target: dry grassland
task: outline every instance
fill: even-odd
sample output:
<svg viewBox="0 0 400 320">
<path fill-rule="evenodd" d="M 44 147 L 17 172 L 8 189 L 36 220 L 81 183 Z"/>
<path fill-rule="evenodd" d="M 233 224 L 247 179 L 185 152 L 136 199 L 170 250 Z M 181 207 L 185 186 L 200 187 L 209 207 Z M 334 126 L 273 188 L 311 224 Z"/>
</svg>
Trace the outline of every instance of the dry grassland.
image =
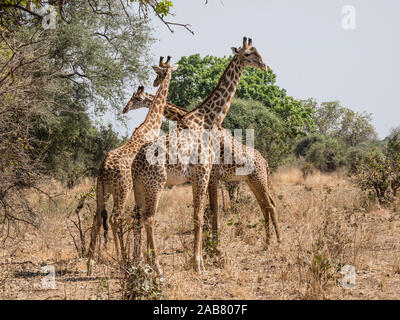
<svg viewBox="0 0 400 320">
<path fill-rule="evenodd" d="M 280 169 L 273 176 L 273 195 L 277 205 L 283 243 L 278 245 L 273 231 L 270 246 L 266 249 L 262 214 L 254 197 L 245 185 L 241 186 L 240 201 L 235 210 L 220 213 L 218 253 L 206 238 L 204 252 L 207 272 L 198 276 L 190 267 L 193 239 L 192 202 L 191 187 L 187 185 L 164 190 L 156 218 L 156 236 L 160 261 L 166 278 L 160 286 L 165 299 L 400 299 L 400 205 L 396 204 L 389 208 L 381 208 L 371 202 L 342 174 L 327 174 L 315 173 L 304 180 L 299 169 Z M 19 231 L 12 230 L 9 238 L 0 246 L 0 299 L 117 299 L 121 297 L 121 275 L 113 258 L 114 252 L 112 242 L 103 253 L 103 259 L 96 263 L 92 277 L 86 277 L 86 259 L 79 257 L 71 233 L 77 239 L 77 230 L 71 221 L 76 221 L 75 210 L 78 202 L 77 196 L 89 190 L 92 183 L 87 182 L 67 191 L 54 181 L 48 188 L 55 195 L 54 202 L 43 196 L 32 196 L 32 201 L 39 210 L 41 221 L 39 229 L 21 225 Z M 43 272 L 42 267 L 46 265 L 54 265 L 56 272 L 56 289 L 42 289 Z M 356 272 L 354 289 L 343 289 L 341 269 L 344 265 L 353 265 Z M 90 198 L 81 213 L 85 215 L 83 225 L 89 227 L 95 207 L 94 199 Z"/>
</svg>

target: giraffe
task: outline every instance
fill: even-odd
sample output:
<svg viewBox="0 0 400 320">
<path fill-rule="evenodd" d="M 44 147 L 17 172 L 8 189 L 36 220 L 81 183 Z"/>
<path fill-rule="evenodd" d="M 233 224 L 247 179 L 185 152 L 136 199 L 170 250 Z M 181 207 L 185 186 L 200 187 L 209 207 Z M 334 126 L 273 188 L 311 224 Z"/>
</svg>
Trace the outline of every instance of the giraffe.
<svg viewBox="0 0 400 320">
<path fill-rule="evenodd" d="M 256 48 L 252 44 L 252 40 L 244 37 L 242 48 L 232 48 L 234 55 L 221 77 L 216 87 L 204 102 L 183 117 L 177 127 L 155 141 L 147 144 L 140 150 L 132 165 L 132 175 L 134 182 L 134 190 L 136 203 L 135 212 L 135 217 L 140 220 L 139 225 L 143 222 L 146 230 L 148 251 L 151 262 L 159 269 L 154 238 L 154 217 L 161 193 L 165 185 L 181 184 L 185 182 L 191 182 L 193 195 L 194 217 L 194 266 L 197 272 L 205 270 L 202 255 L 202 229 L 204 210 L 204 202 L 213 165 L 212 165 L 215 155 L 210 137 L 205 130 L 210 130 L 214 131 L 220 127 L 229 109 L 237 88 L 241 75 L 246 67 L 255 67 L 267 72 L 267 68 Z M 179 155 L 183 157 L 189 155 L 189 160 L 192 152 L 197 152 L 200 163 L 195 163 L 187 160 L 176 162 L 175 155 L 170 154 L 170 150 L 179 150 Z M 136 231 L 134 257 L 139 260 L 140 254 L 137 249 L 141 247 L 141 233 Z M 164 155 L 168 155 L 167 161 L 158 161 Z M 190 129 L 189 135 L 184 129 Z"/>
<path fill-rule="evenodd" d="M 265 218 L 266 240 L 267 245 L 270 241 L 269 234 L 269 221 L 268 217 L 270 216 L 274 225 L 278 243 L 282 240 L 279 232 L 278 221 L 276 215 L 275 203 L 269 193 L 271 187 L 269 166 L 264 157 L 256 150 L 241 143 L 232 137 L 231 132 L 223 126 L 220 126 L 221 136 L 221 151 L 219 155 L 220 159 L 219 163 L 213 165 L 208 189 L 212 221 L 212 228 L 213 242 L 218 243 L 218 199 L 216 189 L 218 181 L 222 180 L 227 184 L 228 188 L 231 188 L 241 181 L 245 181 L 249 184 L 251 178 L 253 187 L 257 189 L 256 193 L 258 196 L 257 200 Z M 240 165 L 235 162 L 233 164 L 233 168 L 231 164 L 224 164 L 224 152 L 230 154 L 234 154 L 236 150 L 240 150 L 242 147 L 245 151 L 245 155 L 254 154 L 254 164 L 255 172 L 248 175 L 238 175 L 231 169 L 236 169 Z M 167 102 L 164 111 L 164 115 L 167 119 L 180 123 L 182 119 L 189 111 L 183 108 Z M 154 99 L 154 95 L 144 93 L 143 99 L 139 102 L 133 101 L 126 106 L 122 113 L 141 108 L 148 108 Z M 232 141 L 232 143 L 224 144 L 225 141 Z M 244 159 L 239 159 L 243 163 Z"/>
<path fill-rule="evenodd" d="M 141 108 L 148 108 L 151 104 L 154 99 L 154 95 L 145 92 L 142 100 L 137 100 L 134 95 L 131 100 L 122 111 L 123 114 L 127 113 L 132 110 L 135 110 Z M 169 120 L 174 121 L 180 124 L 183 117 L 189 112 L 188 110 L 168 102 L 164 110 L 164 116 Z M 225 181 L 225 185 L 229 194 L 228 193 L 230 202 L 236 201 L 239 182 L 235 181 Z M 222 191 L 222 198 L 224 195 Z M 223 128 L 223 126 L 220 127 Z"/>
<path fill-rule="evenodd" d="M 94 217 L 89 250 L 88 255 L 88 274 L 90 274 L 90 262 L 95 250 L 96 242 L 101 224 L 103 219 L 104 235 L 107 240 L 107 213 L 105 205 L 111 194 L 113 198 L 113 210 L 109 221 L 112 228 L 117 257 L 119 257 L 121 248 L 123 262 L 125 258 L 124 253 L 122 227 L 120 219 L 124 212 L 125 205 L 133 184 L 132 185 L 131 167 L 134 159 L 142 145 L 157 138 L 159 134 L 170 83 L 171 73 L 177 69 L 178 65 L 170 66 L 171 57 L 169 55 L 165 63 L 163 61 L 164 57 L 160 57 L 159 65 L 152 67 L 158 75 L 153 83 L 154 87 L 159 87 L 153 101 L 149 107 L 149 111 L 143 123 L 135 129 L 130 139 L 122 146 L 109 152 L 101 165 L 97 182 L 96 196 L 97 200 L 97 209 Z M 144 87 L 139 87 L 138 91 L 135 93 L 128 103 L 138 102 L 139 103 L 143 100 L 144 92 Z"/>
</svg>

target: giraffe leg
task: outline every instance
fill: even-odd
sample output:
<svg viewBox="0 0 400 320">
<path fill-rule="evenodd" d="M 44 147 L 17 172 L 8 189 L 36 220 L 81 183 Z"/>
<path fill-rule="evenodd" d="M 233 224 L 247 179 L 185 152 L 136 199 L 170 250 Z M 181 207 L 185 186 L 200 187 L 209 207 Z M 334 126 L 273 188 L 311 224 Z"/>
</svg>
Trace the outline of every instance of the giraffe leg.
<svg viewBox="0 0 400 320">
<path fill-rule="evenodd" d="M 154 233 L 154 220 L 160 197 L 165 185 L 167 178 L 165 168 L 156 166 L 152 168 L 151 174 L 149 173 L 143 176 L 139 173 L 134 172 L 132 176 L 134 177 L 134 185 L 135 199 L 137 207 L 141 209 L 139 217 L 140 221 L 138 223 L 139 227 L 135 231 L 134 245 L 135 251 L 134 255 L 135 257 L 135 261 L 140 261 L 139 250 L 140 252 L 142 246 L 141 241 L 141 235 L 139 235 L 143 225 L 145 226 L 147 241 L 147 257 L 159 275 L 163 276 L 157 259 L 157 254 Z M 156 176 L 158 179 L 150 179 L 151 176 Z"/>
<path fill-rule="evenodd" d="M 157 257 L 157 253 L 156 248 L 154 236 L 154 217 L 150 217 L 150 218 L 145 219 L 144 223 L 146 230 L 148 247 L 147 254 L 149 261 L 154 267 L 159 276 L 162 276 L 162 271 L 159 264 Z"/>
<path fill-rule="evenodd" d="M 265 221 L 266 239 L 267 246 L 270 242 L 269 219 L 271 217 L 274 226 L 277 239 L 278 243 L 282 242 L 281 241 L 278 222 L 275 205 L 273 200 L 269 194 L 268 185 L 267 180 L 262 178 L 259 174 L 255 174 L 250 176 L 247 182 L 250 188 L 254 194 L 256 198 L 263 213 Z"/>
<path fill-rule="evenodd" d="M 113 235 L 113 239 L 116 252 L 117 260 L 120 261 L 121 254 L 119 245 L 119 241 L 118 228 L 117 224 L 120 222 L 116 221 L 119 219 L 119 215 L 113 210 L 113 211 L 109 220 L 110 226 L 111 224 L 111 228 Z"/>
<path fill-rule="evenodd" d="M 134 221 L 134 227 L 133 231 L 134 235 L 134 242 L 133 255 L 134 263 L 139 263 L 142 259 L 141 255 L 142 249 L 141 251 L 142 243 L 142 225 L 141 208 L 136 205 L 134 211 L 134 217 L 133 215 Z"/>
<path fill-rule="evenodd" d="M 126 189 L 124 190 L 120 190 L 120 192 L 113 195 L 114 201 L 114 205 L 112 213 L 109 221 L 112 229 L 114 239 L 114 243 L 116 251 L 117 259 L 121 259 L 121 261 L 124 265 L 127 261 L 126 250 L 125 251 L 123 236 L 123 227 L 121 218 L 122 218 L 125 206 L 129 193 L 130 189 Z"/>
<path fill-rule="evenodd" d="M 99 232 L 101 225 L 102 221 L 101 217 L 101 213 L 97 212 L 96 213 L 93 218 L 93 227 L 92 225 L 90 244 L 88 252 L 87 271 L 87 272 L 88 277 L 91 273 L 91 265 L 95 250 Z"/>
<path fill-rule="evenodd" d="M 105 208 L 105 204 L 109 196 L 107 192 L 104 189 L 102 181 L 98 179 L 96 190 L 96 199 L 97 205 L 96 212 L 93 218 L 93 221 L 91 233 L 90 243 L 88 251 L 87 274 L 90 275 L 91 273 L 91 262 L 95 253 L 96 243 L 99 237 L 100 228 L 102 223 L 102 216 L 104 212 L 106 212 Z"/>
<path fill-rule="evenodd" d="M 268 194 L 269 204 L 269 208 L 272 221 L 275 231 L 278 243 L 282 243 L 282 239 L 280 235 L 278 221 L 276 211 L 276 206 L 271 196 L 269 195 Z"/>
<path fill-rule="evenodd" d="M 256 184 L 248 183 L 249 186 L 256 198 L 264 217 L 265 231 L 266 235 L 265 242 L 266 240 L 266 245 L 269 246 L 270 242 L 270 236 L 269 217 L 270 217 L 268 209 L 265 205 L 265 202 L 261 191 Z"/>
<path fill-rule="evenodd" d="M 202 254 L 202 232 L 204 220 L 204 206 L 208 185 L 209 176 L 209 172 L 203 172 L 197 175 L 197 180 L 192 181 L 193 198 L 194 208 L 194 231 L 195 235 L 194 240 L 194 266 L 197 272 L 200 273 L 205 270 Z"/>
<path fill-rule="evenodd" d="M 210 178 L 208 189 L 210 204 L 212 228 L 212 241 L 217 244 L 218 242 L 218 213 L 219 209 L 218 204 L 218 180 L 213 178 Z"/>
<path fill-rule="evenodd" d="M 142 257 L 142 236 L 143 220 L 143 216 L 145 205 L 145 199 L 143 186 L 140 180 L 136 177 L 134 180 L 134 187 L 135 201 L 136 203 L 134 211 L 134 227 L 133 231 L 134 235 L 134 240 L 133 259 L 135 264 L 137 264 L 141 261 Z"/>
<path fill-rule="evenodd" d="M 158 274 L 162 277 L 162 271 L 159 265 L 157 257 L 157 253 L 154 235 L 154 218 L 158 205 L 161 194 L 165 183 L 164 181 L 160 181 L 157 185 L 152 185 L 151 192 L 147 192 L 145 196 L 146 208 L 145 212 L 143 216 L 143 223 L 145 227 L 146 231 L 147 241 L 147 255 L 150 262 L 155 268 Z M 149 188 L 146 189 L 149 190 Z"/>
</svg>

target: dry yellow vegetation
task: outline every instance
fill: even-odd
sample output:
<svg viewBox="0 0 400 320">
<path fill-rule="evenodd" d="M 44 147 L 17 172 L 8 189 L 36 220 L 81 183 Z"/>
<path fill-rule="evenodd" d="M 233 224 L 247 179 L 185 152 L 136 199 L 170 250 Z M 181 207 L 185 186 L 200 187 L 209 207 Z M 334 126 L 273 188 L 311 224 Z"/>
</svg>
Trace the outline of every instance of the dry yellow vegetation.
<svg viewBox="0 0 400 320">
<path fill-rule="evenodd" d="M 263 217 L 255 199 L 244 184 L 241 188 L 240 201 L 236 211 L 220 212 L 218 255 L 206 240 L 204 252 L 207 272 L 198 276 L 190 267 L 193 239 L 193 232 L 191 187 L 187 185 L 164 190 L 156 218 L 156 236 L 160 260 L 166 277 L 160 286 L 165 299 L 398 299 L 400 294 L 400 208 L 398 203 L 388 208 L 382 208 L 371 202 L 343 174 L 335 173 L 329 175 L 315 172 L 304 180 L 300 170 L 287 168 L 278 170 L 273 176 L 273 195 L 277 205 L 283 243 L 278 246 L 273 231 L 270 245 L 268 249 L 264 245 Z M 113 258 L 113 245 L 109 242 L 108 249 L 103 251 L 103 259 L 96 264 L 91 277 L 86 277 L 86 258 L 79 257 L 70 233 L 77 239 L 76 229 L 73 224 L 78 195 L 88 191 L 93 183 L 88 181 L 68 191 L 54 181 L 48 189 L 56 196 L 53 203 L 44 196 L 31 198 L 40 211 L 41 223 L 38 229 L 21 225 L 18 232 L 14 230 L 0 248 L 0 299 L 117 299 L 121 297 L 121 275 Z M 42 285 L 42 267 L 46 265 L 54 265 L 56 273 L 56 289 L 43 290 Z M 343 289 L 341 285 L 343 276 L 340 271 L 344 265 L 353 265 L 356 272 L 354 289 Z M 83 222 L 88 227 L 95 209 L 94 199 L 90 198 L 81 213 L 87 215 Z"/>
</svg>

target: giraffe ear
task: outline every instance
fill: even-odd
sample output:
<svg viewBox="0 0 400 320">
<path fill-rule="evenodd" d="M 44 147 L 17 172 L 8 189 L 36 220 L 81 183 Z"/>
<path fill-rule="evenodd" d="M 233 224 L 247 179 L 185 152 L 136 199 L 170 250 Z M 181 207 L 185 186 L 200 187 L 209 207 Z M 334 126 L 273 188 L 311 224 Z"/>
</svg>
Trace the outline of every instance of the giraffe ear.
<svg viewBox="0 0 400 320">
<path fill-rule="evenodd" d="M 177 70 L 179 66 L 180 65 L 176 64 L 175 65 L 171 67 L 171 72 L 173 72 Z"/>
<path fill-rule="evenodd" d="M 239 50 L 235 47 L 231 47 L 233 53 L 235 54 L 239 53 Z"/>
<path fill-rule="evenodd" d="M 151 67 L 153 68 L 153 70 L 157 73 L 162 73 L 163 71 L 164 70 L 160 67 L 155 65 Z"/>
</svg>

